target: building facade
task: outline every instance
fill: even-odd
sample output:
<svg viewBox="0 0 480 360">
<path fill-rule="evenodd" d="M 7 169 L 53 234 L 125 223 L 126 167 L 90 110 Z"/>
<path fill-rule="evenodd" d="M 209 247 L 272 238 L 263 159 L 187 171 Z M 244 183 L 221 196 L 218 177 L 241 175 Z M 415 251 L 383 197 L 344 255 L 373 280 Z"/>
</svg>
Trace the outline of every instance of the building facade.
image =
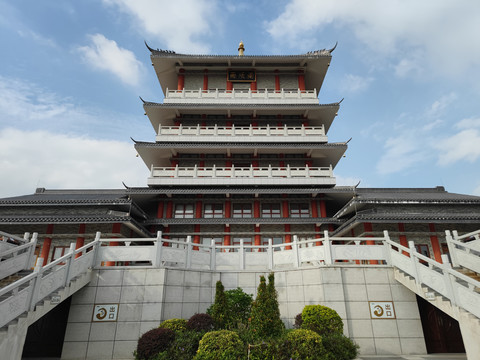
<svg viewBox="0 0 480 360">
<path fill-rule="evenodd" d="M 365 238 L 365 244 L 370 244 L 369 238 L 388 230 L 391 238 L 406 246 L 408 241 L 414 241 L 418 251 L 439 261 L 448 250 L 445 241 L 445 230 L 457 230 L 463 234 L 480 228 L 480 197 L 449 193 L 442 187 L 415 189 L 375 189 L 336 185 L 334 170 L 347 149 L 347 142 L 332 143 L 328 141 L 328 133 L 342 103 L 320 104 L 318 96 L 332 58 L 333 49 L 315 51 L 298 55 L 247 56 L 242 42 L 236 55 L 190 55 L 149 48 L 153 66 L 164 94 L 163 103 L 143 101 L 143 107 L 155 133 L 154 142 L 134 140 L 135 149 L 150 171 L 146 187 L 103 190 L 55 190 L 39 189 L 31 195 L 0 199 L 0 230 L 19 235 L 26 231 L 39 233 L 38 264 L 45 264 L 63 255 L 73 241 L 78 248 L 94 238 L 97 231 L 110 238 L 119 238 L 119 246 L 122 239 L 154 236 L 160 230 L 164 238 L 178 241 L 178 247 L 190 236 L 194 244 L 243 245 L 289 244 L 295 235 L 300 239 L 318 239 L 315 246 L 321 246 L 324 230 L 336 236 Z M 373 352 L 389 347 L 388 341 L 376 347 L 373 332 L 365 346 Z M 393 285 L 391 276 L 383 270 L 378 270 L 385 284 Z M 351 331 L 359 331 L 365 319 L 350 318 L 357 321 Z M 349 284 L 351 280 L 339 275 L 338 283 Z M 163 314 L 183 316 L 181 311 Z M 425 351 L 417 341 L 415 349 Z M 284 292 L 288 292 L 288 282 L 284 282 Z M 251 275 L 235 274 L 238 279 Z M 406 336 L 413 343 L 416 336 Z M 242 286 L 239 280 L 231 286 Z M 77 351 L 74 345 L 66 351 Z M 416 301 L 408 298 L 409 306 Z M 360 271 L 341 271 L 346 274 Z M 310 284 L 293 284 L 304 287 Z M 345 299 L 331 300 L 340 303 Z"/>
</svg>

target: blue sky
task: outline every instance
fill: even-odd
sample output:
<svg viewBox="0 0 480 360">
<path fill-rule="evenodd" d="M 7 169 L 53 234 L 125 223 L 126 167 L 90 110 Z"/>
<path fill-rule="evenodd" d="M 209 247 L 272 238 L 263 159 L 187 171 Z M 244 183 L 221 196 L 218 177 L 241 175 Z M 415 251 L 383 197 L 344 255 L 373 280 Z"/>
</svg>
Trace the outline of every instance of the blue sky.
<svg viewBox="0 0 480 360">
<path fill-rule="evenodd" d="M 0 197 L 33 193 L 36 187 L 56 188 L 122 188 L 122 181 L 131 186 L 146 186 L 148 170 L 136 155 L 131 139 L 154 141 L 154 131 L 143 112 L 140 95 L 144 100 L 162 102 L 163 96 L 152 68 L 144 40 L 152 47 L 187 53 L 236 54 L 239 41 L 243 39 L 248 55 L 277 54 L 297 54 L 338 45 L 319 96 L 321 104 L 345 99 L 328 135 L 331 142 L 351 140 L 345 157 L 334 171 L 339 184 L 367 187 L 424 187 L 445 186 L 448 191 L 480 195 L 480 2 L 463 0 L 322 0 L 238 1 L 192 0 L 179 1 L 129 0 L 18 0 L 14 1 L 0 0 Z"/>
</svg>

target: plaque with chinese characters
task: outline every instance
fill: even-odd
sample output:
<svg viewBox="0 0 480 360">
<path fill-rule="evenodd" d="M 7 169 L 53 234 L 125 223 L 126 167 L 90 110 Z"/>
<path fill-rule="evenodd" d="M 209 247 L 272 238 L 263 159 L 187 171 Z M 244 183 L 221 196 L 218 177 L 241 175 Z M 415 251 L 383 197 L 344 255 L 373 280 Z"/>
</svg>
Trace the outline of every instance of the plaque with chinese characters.
<svg viewBox="0 0 480 360">
<path fill-rule="evenodd" d="M 255 82 L 256 80 L 256 72 L 253 70 L 229 70 L 227 73 L 227 80 L 231 82 Z"/>
<path fill-rule="evenodd" d="M 370 314 L 372 319 L 395 319 L 396 317 L 394 306 L 393 302 L 389 301 L 385 302 L 377 302 L 369 301 L 370 310 Z"/>
<path fill-rule="evenodd" d="M 93 318 L 93 322 L 100 322 L 117 321 L 118 311 L 118 304 L 95 304 L 94 307 Z"/>
</svg>

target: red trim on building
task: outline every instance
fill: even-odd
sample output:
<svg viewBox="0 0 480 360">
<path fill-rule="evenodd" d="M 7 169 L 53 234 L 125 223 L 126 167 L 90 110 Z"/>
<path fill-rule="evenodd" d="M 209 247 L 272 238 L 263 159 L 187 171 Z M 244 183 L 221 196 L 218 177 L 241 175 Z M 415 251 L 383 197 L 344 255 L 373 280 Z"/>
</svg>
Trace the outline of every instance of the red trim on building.
<svg viewBox="0 0 480 360">
<path fill-rule="evenodd" d="M 306 90 L 305 85 L 305 78 L 304 71 L 302 70 L 298 70 L 298 83 L 299 89 L 300 91 L 304 91 Z"/>
<path fill-rule="evenodd" d="M 204 72 L 203 87 L 203 91 L 208 91 L 208 69 L 205 69 Z"/>
<path fill-rule="evenodd" d="M 437 262 L 442 263 L 443 263 L 441 256 L 441 249 L 438 237 L 437 235 L 431 235 L 430 238 L 432 249 L 434 254 L 434 258 Z M 436 232 L 435 226 L 433 223 L 429 223 L 429 231 L 432 232 Z"/>
<path fill-rule="evenodd" d="M 180 68 L 178 76 L 177 89 L 178 90 L 180 91 L 184 89 L 185 77 L 185 70 Z"/>
<path fill-rule="evenodd" d="M 261 235 L 259 234 L 255 234 L 255 236 L 254 245 L 258 246 L 261 245 Z M 255 225 L 255 230 L 254 228 L 255 233 L 259 233 L 260 231 L 260 227 L 259 225 Z"/>
<path fill-rule="evenodd" d="M 280 85 L 280 81 L 279 70 L 275 70 L 274 73 L 275 71 L 275 91 L 278 92 L 281 90 Z"/>
<path fill-rule="evenodd" d="M 364 232 L 373 232 L 373 228 L 372 223 L 371 223 L 368 222 L 364 223 Z M 366 245 L 375 245 L 375 242 L 372 240 L 367 240 L 366 243 Z M 378 264 L 378 261 L 376 260 L 370 260 L 370 264 Z M 366 237 L 373 237 L 373 235 L 366 235 Z"/>
<path fill-rule="evenodd" d="M 83 246 L 84 246 L 85 238 L 84 236 L 77 236 L 75 248 L 76 250 Z M 84 224 L 80 224 L 79 227 L 78 234 L 80 235 L 84 235 L 85 233 L 86 225 Z M 81 253 L 80 253 L 76 255 L 75 258 L 77 258 L 81 256 Z"/>
<path fill-rule="evenodd" d="M 51 237 L 45 237 L 43 244 L 41 253 L 40 257 L 43 258 L 43 265 L 41 266 L 45 266 L 48 262 L 48 257 L 50 250 L 52 239 Z M 46 234 L 53 234 L 54 226 L 54 224 L 48 224 L 47 227 Z"/>
</svg>

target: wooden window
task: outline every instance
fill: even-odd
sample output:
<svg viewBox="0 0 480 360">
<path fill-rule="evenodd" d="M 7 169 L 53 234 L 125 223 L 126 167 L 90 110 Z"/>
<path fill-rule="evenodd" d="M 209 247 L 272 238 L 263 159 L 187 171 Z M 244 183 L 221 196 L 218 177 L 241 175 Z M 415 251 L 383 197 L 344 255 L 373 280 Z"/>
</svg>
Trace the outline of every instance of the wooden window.
<svg viewBox="0 0 480 360">
<path fill-rule="evenodd" d="M 309 205 L 308 203 L 293 203 L 291 204 L 290 205 L 290 216 L 294 218 L 301 218 L 308 217 L 310 216 Z"/>
<path fill-rule="evenodd" d="M 212 204 L 205 204 L 204 209 L 204 218 L 222 218 L 223 216 L 223 204 L 219 203 L 216 203 Z"/>
<path fill-rule="evenodd" d="M 265 203 L 267 204 L 262 204 L 262 217 L 265 218 L 280 218 L 281 216 L 281 208 L 279 203 L 271 203 L 273 204 Z"/>
<path fill-rule="evenodd" d="M 251 218 L 252 216 L 252 205 L 249 203 L 241 203 L 237 204 L 233 204 L 233 217 L 236 218 Z"/>
<path fill-rule="evenodd" d="M 194 205 L 192 204 L 176 204 L 175 207 L 175 212 L 174 217 L 177 218 L 193 218 L 194 216 Z"/>
</svg>

